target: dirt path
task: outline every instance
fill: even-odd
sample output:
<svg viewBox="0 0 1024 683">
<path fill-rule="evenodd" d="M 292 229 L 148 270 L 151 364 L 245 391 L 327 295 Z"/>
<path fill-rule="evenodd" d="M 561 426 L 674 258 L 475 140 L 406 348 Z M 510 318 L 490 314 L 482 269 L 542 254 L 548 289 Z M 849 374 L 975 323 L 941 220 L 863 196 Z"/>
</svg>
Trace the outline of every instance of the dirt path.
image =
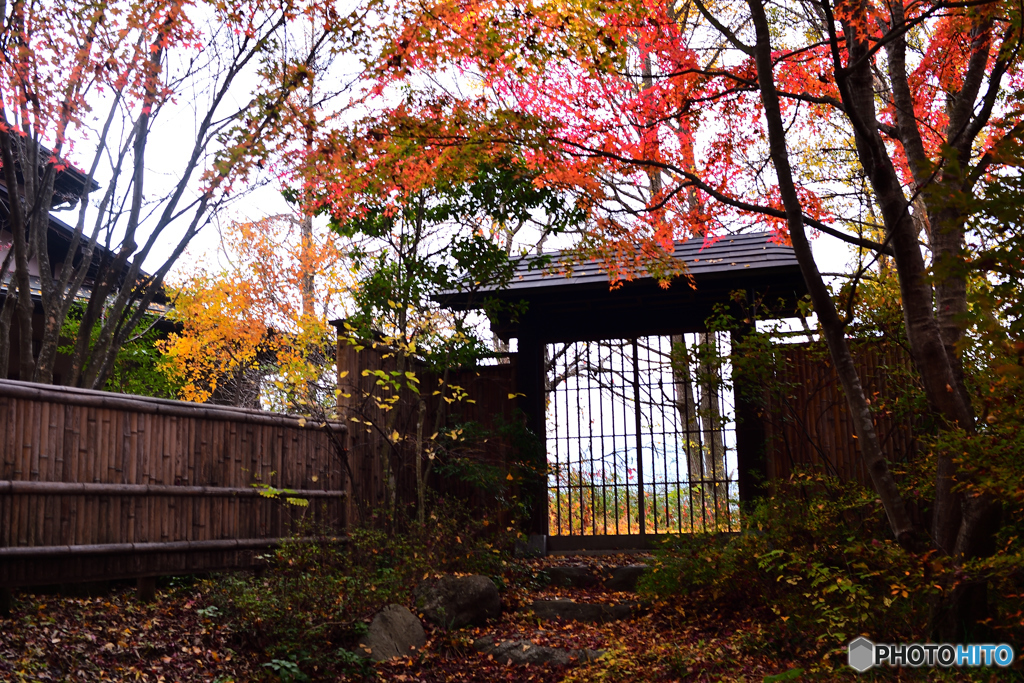
<svg viewBox="0 0 1024 683">
<path fill-rule="evenodd" d="M 799 663 L 764 653 L 745 652 L 744 643 L 760 626 L 756 615 L 696 614 L 686 599 L 669 604 L 643 602 L 634 591 L 613 582 L 610 589 L 606 583 L 624 567 L 639 567 L 649 559 L 642 555 L 546 558 L 530 562 L 541 585 L 505 595 L 505 612 L 496 624 L 449 633 L 428 630 L 429 641 L 423 655 L 417 659 L 397 660 L 380 668 L 385 679 L 433 682 L 458 681 L 676 681 L 703 680 L 764 681 L 765 677 L 799 669 Z M 517 644 L 522 659 L 528 659 L 531 648 L 553 648 L 569 655 L 570 663 L 520 663 L 494 646 Z M 568 616 L 597 617 L 594 621 L 551 616 L 551 603 Z M 628 615 L 616 619 L 627 609 Z"/>
</svg>

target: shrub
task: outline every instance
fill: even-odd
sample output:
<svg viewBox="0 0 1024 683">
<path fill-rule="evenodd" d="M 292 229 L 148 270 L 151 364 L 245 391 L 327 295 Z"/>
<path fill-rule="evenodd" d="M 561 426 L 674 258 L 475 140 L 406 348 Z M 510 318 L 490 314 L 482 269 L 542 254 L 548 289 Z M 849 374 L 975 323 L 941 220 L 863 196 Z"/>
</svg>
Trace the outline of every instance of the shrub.
<svg viewBox="0 0 1024 683">
<path fill-rule="evenodd" d="M 881 642 L 906 642 L 924 636 L 930 598 L 939 590 L 937 576 L 947 571 L 947 564 L 936 559 L 932 553 L 907 553 L 888 537 L 888 528 L 880 502 L 864 486 L 803 474 L 778 485 L 743 518 L 743 532 L 732 536 L 703 534 L 673 538 L 657 552 L 653 567 L 640 586 L 649 595 L 664 598 L 687 593 L 710 609 L 756 610 L 773 625 L 753 647 L 786 654 L 802 653 L 818 660 L 843 654 L 847 643 L 861 633 Z"/>
<path fill-rule="evenodd" d="M 412 592 L 419 582 L 432 575 L 453 572 L 478 573 L 493 577 L 501 587 L 502 577 L 510 568 L 511 533 L 493 530 L 487 520 L 472 519 L 466 511 L 440 501 L 425 526 L 414 523 L 397 524 L 401 531 L 396 533 L 393 519 L 386 529 L 367 526 L 352 530 L 344 543 L 306 528 L 298 534 L 316 540 L 289 542 L 268 557 L 269 565 L 261 575 L 228 575 L 208 581 L 205 592 L 210 603 L 230 619 L 237 634 L 247 647 L 262 651 L 268 659 L 267 669 L 283 679 L 299 680 L 369 672 L 369 665 L 350 653 L 373 615 L 388 603 L 412 605 Z"/>
</svg>

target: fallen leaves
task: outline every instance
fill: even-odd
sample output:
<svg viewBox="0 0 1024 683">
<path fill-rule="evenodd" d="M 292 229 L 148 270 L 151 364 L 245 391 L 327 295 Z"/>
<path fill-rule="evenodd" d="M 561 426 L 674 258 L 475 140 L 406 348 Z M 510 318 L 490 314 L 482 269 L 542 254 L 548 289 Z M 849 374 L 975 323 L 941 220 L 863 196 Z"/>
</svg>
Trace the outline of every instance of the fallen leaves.
<svg viewBox="0 0 1024 683">
<path fill-rule="evenodd" d="M 691 596 L 647 603 L 645 612 L 632 618 L 603 624 L 539 620 L 527 607 L 538 599 L 566 598 L 581 602 L 613 602 L 637 599 L 636 594 L 605 592 L 600 586 L 584 589 L 512 584 L 504 595 L 506 611 L 499 620 L 485 626 L 448 632 L 425 623 L 428 643 L 415 655 L 376 665 L 379 680 L 406 683 L 437 683 L 527 681 L 538 683 L 717 681 L 763 681 L 766 676 L 823 666 L 822 661 L 807 661 L 807 654 L 769 651 L 763 645 L 778 616 L 766 613 L 728 611 Z M 161 592 L 156 604 L 137 604 L 132 590 L 122 589 L 100 600 L 21 594 L 12 618 L 0 619 L 0 680 L 23 681 L 216 681 L 220 683 L 278 679 L 262 665 L 269 660 L 267 654 L 246 648 L 222 615 L 208 607 L 200 586 Z M 511 665 L 474 649 L 474 642 L 489 635 L 495 642 L 527 640 L 536 645 L 578 651 L 588 649 L 604 652 L 598 660 L 565 666 L 543 664 Z M 607 569 L 607 563 L 635 564 L 648 558 L 578 558 L 530 560 L 528 572 L 535 575 L 555 565 L 588 563 L 593 571 Z M 855 679 L 840 666 L 827 674 L 830 680 Z M 360 680 L 317 677 L 317 672 L 307 671 L 311 680 Z M 896 678 L 912 677 L 913 672 L 901 670 Z"/>
<path fill-rule="evenodd" d="M 240 654 L 231 649 L 233 634 L 229 627 L 201 617 L 193 607 L 202 602 L 202 595 L 191 589 L 162 592 L 157 602 L 145 605 L 136 602 L 134 589 L 125 587 L 103 598 L 76 598 L 42 594 L 20 593 L 11 616 L 0 620 L 0 681 L 149 681 L 153 683 L 179 681 L 248 681 L 263 677 L 257 671 L 259 657 L 252 653 Z"/>
</svg>

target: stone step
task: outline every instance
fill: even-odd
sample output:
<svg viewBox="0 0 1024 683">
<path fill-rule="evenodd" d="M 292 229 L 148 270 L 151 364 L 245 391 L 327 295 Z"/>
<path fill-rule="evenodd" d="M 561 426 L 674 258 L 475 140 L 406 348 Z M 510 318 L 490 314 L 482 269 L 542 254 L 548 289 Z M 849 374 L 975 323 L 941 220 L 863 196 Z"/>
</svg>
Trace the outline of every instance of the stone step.
<svg viewBox="0 0 1024 683">
<path fill-rule="evenodd" d="M 509 640 L 497 643 L 493 636 L 487 636 L 474 641 L 474 648 L 484 654 L 493 656 L 495 660 L 502 664 L 551 664 L 564 666 L 594 660 L 604 652 L 598 650 L 557 648 L 539 645 L 527 639 Z"/>
<path fill-rule="evenodd" d="M 578 602 L 568 599 L 556 599 L 552 600 L 538 600 L 533 602 L 531 607 L 535 615 L 540 619 L 551 620 L 559 619 L 567 621 L 592 622 L 601 622 L 614 621 L 631 618 L 638 607 L 637 603 L 631 602 L 615 603 L 611 604 Z"/>
<path fill-rule="evenodd" d="M 583 564 L 576 565 L 556 565 L 543 570 L 553 587 L 563 587 L 592 588 L 603 585 L 606 590 L 615 591 L 634 592 L 641 576 L 648 570 L 648 566 L 643 564 L 627 565 L 616 567 L 609 567 L 596 571 L 591 566 Z"/>
</svg>

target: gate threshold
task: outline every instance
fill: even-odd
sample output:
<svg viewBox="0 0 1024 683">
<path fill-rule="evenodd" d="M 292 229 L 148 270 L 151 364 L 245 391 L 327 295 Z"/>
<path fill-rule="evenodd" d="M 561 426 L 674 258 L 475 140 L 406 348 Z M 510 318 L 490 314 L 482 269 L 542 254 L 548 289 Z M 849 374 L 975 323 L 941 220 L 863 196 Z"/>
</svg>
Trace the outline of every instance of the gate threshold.
<svg viewBox="0 0 1024 683">
<path fill-rule="evenodd" d="M 655 549 L 665 540 L 679 536 L 679 534 L 638 534 L 636 535 L 563 535 L 547 536 L 546 541 L 547 554 L 583 554 L 591 552 L 624 552 L 647 551 Z"/>
</svg>

